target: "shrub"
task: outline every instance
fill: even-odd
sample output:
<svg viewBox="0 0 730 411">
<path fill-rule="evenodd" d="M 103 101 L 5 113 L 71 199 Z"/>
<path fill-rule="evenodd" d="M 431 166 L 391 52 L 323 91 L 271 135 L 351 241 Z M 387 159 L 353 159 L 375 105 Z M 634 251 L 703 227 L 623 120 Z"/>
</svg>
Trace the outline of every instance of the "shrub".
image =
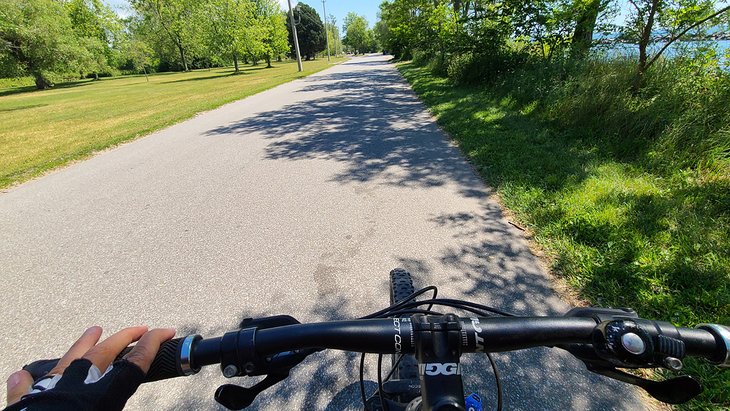
<svg viewBox="0 0 730 411">
<path fill-rule="evenodd" d="M 440 77 L 444 77 L 447 76 L 448 68 L 448 58 L 442 54 L 432 57 L 427 66 L 431 72 L 433 74 Z"/>
<path fill-rule="evenodd" d="M 449 78 L 456 84 L 476 84 L 480 83 L 491 84 L 502 77 L 504 74 L 513 73 L 516 69 L 525 65 L 529 58 L 526 53 L 496 50 L 490 53 L 478 53 L 470 52 L 452 56 L 448 64 L 447 73 Z"/>
<path fill-rule="evenodd" d="M 419 49 L 414 49 L 412 52 L 413 63 L 418 66 L 425 66 L 430 63 L 433 56 L 432 54 L 426 51 Z"/>
</svg>

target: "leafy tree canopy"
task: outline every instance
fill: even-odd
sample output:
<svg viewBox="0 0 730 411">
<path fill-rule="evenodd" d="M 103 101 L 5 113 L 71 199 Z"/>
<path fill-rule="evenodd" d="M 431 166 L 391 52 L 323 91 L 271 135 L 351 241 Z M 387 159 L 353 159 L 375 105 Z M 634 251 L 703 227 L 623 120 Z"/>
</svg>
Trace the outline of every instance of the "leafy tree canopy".
<svg viewBox="0 0 730 411">
<path fill-rule="evenodd" d="M 69 17 L 62 3 L 52 0 L 0 0 L 0 67 L 6 75 L 33 75 L 38 89 L 50 88 L 53 84 L 50 78 L 53 74 L 74 71 L 79 67 L 80 56 L 86 52 L 74 31 Z"/>
<path fill-rule="evenodd" d="M 316 11 L 311 7 L 300 2 L 293 10 L 300 49 L 302 56 L 309 60 L 315 57 L 317 53 L 324 51 L 326 47 L 326 40 L 324 26 L 320 17 Z M 289 42 L 291 45 L 291 54 L 295 56 L 293 34 L 290 21 L 287 18 L 287 28 L 289 32 Z"/>
</svg>

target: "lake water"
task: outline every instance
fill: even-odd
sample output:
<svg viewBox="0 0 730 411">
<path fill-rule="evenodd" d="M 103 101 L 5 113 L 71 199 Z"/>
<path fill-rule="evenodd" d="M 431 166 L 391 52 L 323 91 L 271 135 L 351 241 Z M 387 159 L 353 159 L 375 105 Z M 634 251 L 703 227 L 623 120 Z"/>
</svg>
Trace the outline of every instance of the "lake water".
<svg viewBox="0 0 730 411">
<path fill-rule="evenodd" d="M 672 57 L 684 52 L 690 51 L 698 47 L 715 46 L 721 65 L 726 69 L 730 70 L 730 39 L 710 42 L 680 41 L 672 44 L 662 55 L 666 57 Z M 601 50 L 610 56 L 625 56 L 638 57 L 638 45 L 632 44 L 628 44 L 618 43 L 620 44 L 602 45 L 597 46 L 597 50 Z M 652 45 L 649 49 L 649 55 L 650 57 L 664 46 L 663 42 Z"/>
</svg>

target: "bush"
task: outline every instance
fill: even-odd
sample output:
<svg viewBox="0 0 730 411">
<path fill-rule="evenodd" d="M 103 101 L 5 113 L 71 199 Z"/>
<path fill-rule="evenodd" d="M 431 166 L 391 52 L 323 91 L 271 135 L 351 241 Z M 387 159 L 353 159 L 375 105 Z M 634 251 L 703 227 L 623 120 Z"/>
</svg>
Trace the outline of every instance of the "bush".
<svg viewBox="0 0 730 411">
<path fill-rule="evenodd" d="M 440 77 L 444 77 L 447 76 L 448 70 L 448 59 L 444 54 L 438 55 L 432 58 L 429 62 L 427 66 L 431 72 L 433 74 Z"/>
<path fill-rule="evenodd" d="M 420 66 L 425 66 L 430 63 L 433 56 L 432 54 L 426 51 L 419 49 L 414 49 L 411 54 L 412 54 L 412 60 L 415 65 Z"/>
<path fill-rule="evenodd" d="M 476 84 L 481 83 L 492 84 L 499 79 L 505 74 L 512 73 L 517 69 L 525 65 L 529 59 L 528 54 L 521 52 L 513 52 L 496 50 L 490 53 L 476 53 L 470 52 L 459 55 L 452 56 L 448 64 L 447 73 L 448 77 L 456 84 Z"/>
<path fill-rule="evenodd" d="M 465 84 L 478 82 L 478 80 L 481 76 L 481 73 L 476 72 L 477 66 L 476 68 L 473 62 L 475 56 L 471 53 L 454 55 L 450 60 L 447 70 L 447 76 L 456 84 Z"/>
<path fill-rule="evenodd" d="M 101 71 L 97 73 L 90 73 L 86 74 L 85 78 L 89 79 L 93 79 L 97 77 L 100 78 L 105 78 L 118 76 L 122 73 L 121 72 L 120 70 L 111 69 L 107 70 Z"/>
</svg>

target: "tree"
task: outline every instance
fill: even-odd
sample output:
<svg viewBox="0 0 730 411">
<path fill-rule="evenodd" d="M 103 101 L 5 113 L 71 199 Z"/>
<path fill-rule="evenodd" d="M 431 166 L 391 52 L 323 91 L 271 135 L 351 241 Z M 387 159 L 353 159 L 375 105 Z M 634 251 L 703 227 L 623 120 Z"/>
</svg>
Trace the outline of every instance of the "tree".
<svg viewBox="0 0 730 411">
<path fill-rule="evenodd" d="M 303 3 L 299 3 L 294 9 L 295 22 L 297 26 L 298 39 L 301 53 L 308 60 L 313 59 L 317 53 L 325 50 L 326 42 L 324 26 L 317 12 L 311 7 Z M 291 25 L 288 19 L 286 23 L 289 34 L 289 40 L 291 55 L 295 54 L 293 37 Z"/>
<path fill-rule="evenodd" d="M 200 39 L 199 32 L 200 25 L 199 19 L 201 15 L 200 10 L 201 4 L 200 0 L 130 0 L 135 10 L 161 28 L 178 51 L 181 65 L 184 71 L 189 71 L 188 62 L 190 51 Z"/>
<path fill-rule="evenodd" d="M 272 58 L 277 57 L 289 50 L 289 45 L 287 37 L 286 15 L 281 9 L 277 0 L 255 0 L 256 6 L 255 13 L 258 24 L 261 28 L 262 40 L 262 52 L 268 68 L 272 67 L 271 62 Z"/>
<path fill-rule="evenodd" d="M 627 24 L 623 29 L 622 38 L 639 44 L 639 57 L 631 87 L 634 92 L 638 92 L 643 85 L 646 71 L 656 62 L 670 45 L 695 29 L 695 38 L 702 38 L 707 36 L 703 26 L 706 23 L 711 22 L 730 9 L 729 5 L 715 11 L 714 2 L 709 0 L 678 0 L 673 2 L 669 0 L 629 0 L 633 10 Z M 648 49 L 658 40 L 665 42 L 664 46 L 650 58 Z M 659 38 L 655 37 L 655 32 L 664 32 L 668 35 Z"/>
<path fill-rule="evenodd" d="M 208 0 L 203 5 L 202 9 L 206 24 L 203 31 L 209 50 L 216 54 L 232 58 L 234 65 L 234 73 L 239 73 L 239 56 L 250 53 L 254 50 L 259 50 L 262 46 L 260 42 L 260 29 L 254 15 L 254 3 L 244 0 Z"/>
<path fill-rule="evenodd" d="M 145 42 L 138 39 L 132 39 L 125 41 L 121 44 L 120 51 L 126 61 L 125 63 L 129 64 L 134 70 L 143 72 L 147 81 L 149 81 L 148 77 L 147 68 L 152 65 L 152 60 L 154 52 Z"/>
<path fill-rule="evenodd" d="M 575 57 L 583 56 L 582 51 L 587 52 L 592 43 L 592 35 L 595 25 L 595 20 L 589 28 L 585 22 L 583 28 L 579 29 L 576 25 L 576 19 L 580 19 L 586 12 L 583 8 L 584 2 L 593 0 L 560 0 L 556 1 L 550 0 L 540 0 L 524 3 L 520 0 L 511 0 L 508 14 L 513 33 L 525 44 L 536 47 L 542 57 L 549 60 L 556 56 L 563 56 L 569 46 Z M 584 43 L 576 40 L 575 35 L 584 36 L 581 30 L 587 30 L 589 39 Z M 583 51 L 578 50 L 585 47 Z"/>
<path fill-rule="evenodd" d="M 343 32 L 345 33 L 345 37 L 343 40 L 343 44 L 353 50 L 356 54 L 370 51 L 371 41 L 369 37 L 368 23 L 365 17 L 351 12 L 345 17 L 343 28 Z"/>
<path fill-rule="evenodd" d="M 336 18 L 331 14 L 330 14 L 326 23 L 327 27 L 327 33 L 329 37 L 329 42 L 331 50 L 334 55 L 338 55 L 342 50 L 342 41 Z"/>
<path fill-rule="evenodd" d="M 152 59 L 150 68 L 154 67 L 156 71 L 168 71 L 182 68 L 179 51 L 166 32 L 152 18 L 136 13 L 123 20 L 124 25 L 121 60 L 121 65 L 126 69 L 135 69 L 129 64 L 129 60 L 124 54 L 125 48 L 123 47 L 126 42 L 137 40 L 147 45 L 152 51 Z"/>
<path fill-rule="evenodd" d="M 410 58 L 413 50 L 418 44 L 418 27 L 420 24 L 420 7 L 424 1 L 418 0 L 393 0 L 389 1 L 384 1 L 380 6 L 380 16 L 381 20 L 386 22 L 389 32 L 388 40 L 382 45 L 388 50 L 393 53 L 396 58 Z"/>
<path fill-rule="evenodd" d="M 389 52 L 385 45 L 390 43 L 390 30 L 387 24 L 384 20 L 380 19 L 376 23 L 373 29 L 374 36 L 383 49 L 384 52 Z"/>
<path fill-rule="evenodd" d="M 79 57 L 83 50 L 72 28 L 70 20 L 62 4 L 53 0 L 0 0 L 0 66 L 6 75 L 33 75 L 37 89 L 44 89 L 54 86 L 48 76 L 57 73 L 65 73 L 76 70 Z"/>
<path fill-rule="evenodd" d="M 574 4 L 574 8 L 576 16 L 576 20 L 575 27 L 572 38 L 571 53 L 574 58 L 581 58 L 587 55 L 593 42 L 593 36 L 597 20 L 600 12 L 605 6 L 601 0 L 575 0 Z"/>
<path fill-rule="evenodd" d="M 453 6 L 442 0 L 393 0 L 383 2 L 380 7 L 381 20 L 385 20 L 389 34 L 387 41 L 383 46 L 393 53 L 398 58 L 409 58 L 413 50 L 418 50 L 429 56 L 438 56 L 442 62 L 447 52 L 455 48 L 455 44 L 458 39 L 457 34 L 462 33 L 461 44 L 473 47 L 469 33 L 475 34 L 479 32 L 480 27 L 475 27 L 475 22 L 479 23 L 481 18 L 476 14 L 465 20 L 467 23 L 460 23 Z M 467 12 L 472 9 L 479 10 L 484 6 L 476 3 L 487 3 L 474 1 L 468 4 L 460 5 L 458 9 L 461 13 Z M 459 30 L 459 24 L 468 24 L 472 26 L 470 30 Z"/>
<path fill-rule="evenodd" d="M 114 46 L 121 33 L 121 22 L 116 14 L 99 0 L 70 0 L 65 5 L 74 31 L 83 49 L 80 61 L 83 69 L 94 74 L 95 79 L 98 79 L 98 72 L 110 69 L 114 55 Z M 80 74 L 84 78 L 83 70 Z"/>
</svg>

